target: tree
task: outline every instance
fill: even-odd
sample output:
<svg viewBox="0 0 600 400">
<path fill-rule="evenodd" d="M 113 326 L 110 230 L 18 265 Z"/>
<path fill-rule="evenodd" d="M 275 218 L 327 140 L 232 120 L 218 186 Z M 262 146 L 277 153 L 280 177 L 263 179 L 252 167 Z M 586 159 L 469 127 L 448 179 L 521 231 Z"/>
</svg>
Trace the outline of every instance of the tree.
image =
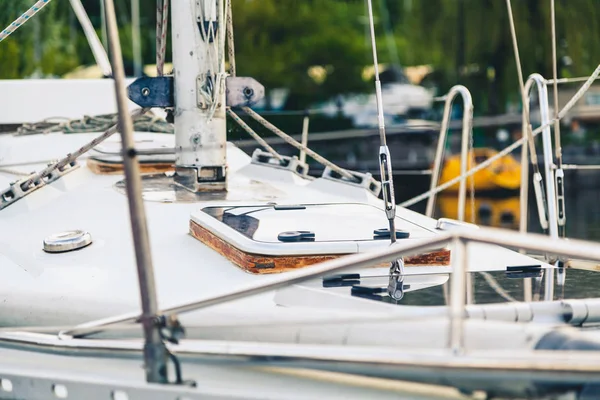
<svg viewBox="0 0 600 400">
<path fill-rule="evenodd" d="M 69 40 L 68 8 L 63 7 L 56 1 L 49 4 L 33 18 L 0 44 L 0 78 L 17 78 L 31 75 L 35 73 L 44 74 L 58 74 L 66 72 L 79 64 L 75 42 Z M 11 23 L 31 6 L 31 1 L 19 0 L 2 0 L 0 19 L 1 30 Z"/>
<path fill-rule="evenodd" d="M 366 86 L 361 77 L 361 72 L 365 62 L 365 46 L 359 19 L 362 8 L 362 2 L 322 1 L 313 1 L 239 0 L 233 2 L 234 26 L 236 45 L 236 55 L 239 74 L 253 76 L 269 88 L 284 86 L 290 88 L 291 92 L 302 98 L 322 98 L 332 94 L 366 90 Z M 312 66 L 324 66 L 328 73 L 322 84 L 317 83 L 308 76 L 308 69 Z"/>
<path fill-rule="evenodd" d="M 297 101 L 289 107 L 300 108 L 312 102 L 342 93 L 372 91 L 374 86 L 362 79 L 362 69 L 372 63 L 365 11 L 364 0 L 232 0 L 238 71 L 240 75 L 254 76 L 268 88 L 288 87 Z M 505 1 L 497 0 L 373 0 L 379 58 L 382 63 L 393 61 L 389 49 L 389 37 L 397 47 L 400 63 L 404 65 L 430 64 L 438 71 L 434 82 L 443 92 L 456 83 L 462 83 L 471 89 L 478 113 L 503 113 L 506 101 L 519 101 L 520 97 Z M 93 64 L 94 60 L 78 23 L 75 19 L 66 0 L 54 0 L 10 38 L 0 43 L 0 78 L 13 78 L 30 76 L 36 71 L 44 74 L 61 75 L 80 64 Z M 598 0 L 556 0 L 559 60 L 568 56 L 572 63 L 561 62 L 561 73 L 565 75 L 588 75 L 600 61 L 600 9 L 597 5 Z M 536 72 L 551 78 L 550 16 L 550 0 L 512 0 L 524 76 Z M 142 2 L 141 14 L 143 59 L 145 63 L 155 63 L 155 8 L 152 2 Z M 132 63 L 130 5 L 128 0 L 116 0 L 121 39 L 126 66 Z M 0 0 L 0 25 L 6 26 L 31 5 L 32 0 Z M 100 0 L 82 0 L 97 31 L 101 31 Z M 317 82 L 308 75 L 308 68 L 321 65 L 327 73 L 323 82 Z M 167 58 L 170 59 L 170 40 L 168 40 Z"/>
<path fill-rule="evenodd" d="M 492 113 L 503 112 L 507 100 L 519 101 L 520 97 L 514 55 L 512 46 L 505 0 L 461 0 L 464 4 L 465 38 L 459 37 L 457 28 L 459 16 L 458 0 L 412 0 L 411 18 L 401 31 L 411 45 L 411 62 L 432 64 L 443 72 L 443 91 L 458 82 L 464 83 L 472 90 L 477 109 Z M 589 75 L 600 61 L 600 13 L 595 0 L 556 0 L 557 34 L 561 46 L 559 55 L 569 55 L 574 62 L 570 73 L 574 75 Z M 537 72 L 548 78 L 552 76 L 551 51 L 550 0 L 513 0 L 512 4 L 524 76 Z M 465 62 L 457 72 L 457 61 L 461 39 L 463 39 Z"/>
</svg>

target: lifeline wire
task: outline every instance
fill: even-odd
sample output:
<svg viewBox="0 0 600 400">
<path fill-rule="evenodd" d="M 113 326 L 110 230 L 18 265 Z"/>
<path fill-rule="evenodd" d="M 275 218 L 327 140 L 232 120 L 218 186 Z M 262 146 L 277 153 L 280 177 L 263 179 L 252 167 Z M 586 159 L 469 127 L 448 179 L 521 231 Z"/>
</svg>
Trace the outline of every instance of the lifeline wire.
<svg viewBox="0 0 600 400">
<path fill-rule="evenodd" d="M 375 78 L 376 99 L 378 114 L 378 120 L 380 139 L 379 161 L 382 187 L 383 191 L 383 199 L 385 203 L 385 208 L 386 216 L 389 222 L 390 238 L 393 244 L 396 240 L 395 217 L 396 212 L 396 208 L 391 166 L 391 159 L 388 146 L 386 142 L 385 125 L 383 110 L 381 87 L 378 64 L 373 15 L 371 0 L 367 0 L 367 7 L 368 11 L 371 43 Z"/>
</svg>

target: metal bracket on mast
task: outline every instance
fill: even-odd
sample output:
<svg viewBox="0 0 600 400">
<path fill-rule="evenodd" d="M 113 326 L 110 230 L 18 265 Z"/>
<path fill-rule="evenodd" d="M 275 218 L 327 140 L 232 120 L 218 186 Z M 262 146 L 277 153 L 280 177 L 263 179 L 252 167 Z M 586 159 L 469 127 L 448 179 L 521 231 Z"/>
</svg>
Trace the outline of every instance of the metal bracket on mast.
<svg viewBox="0 0 600 400">
<path fill-rule="evenodd" d="M 174 95 L 174 80 L 173 76 L 161 76 L 159 77 L 146 77 L 138 78 L 128 86 L 128 98 L 142 108 L 169 108 L 175 106 Z M 239 107 L 246 106 L 250 107 L 254 105 L 264 98 L 265 87 L 253 78 L 249 77 L 226 77 L 226 105 L 229 107 Z M 199 95 L 198 98 L 198 107 L 202 109 L 207 108 Z M 196 83 L 201 86 L 205 84 L 205 80 L 198 78 Z"/>
</svg>

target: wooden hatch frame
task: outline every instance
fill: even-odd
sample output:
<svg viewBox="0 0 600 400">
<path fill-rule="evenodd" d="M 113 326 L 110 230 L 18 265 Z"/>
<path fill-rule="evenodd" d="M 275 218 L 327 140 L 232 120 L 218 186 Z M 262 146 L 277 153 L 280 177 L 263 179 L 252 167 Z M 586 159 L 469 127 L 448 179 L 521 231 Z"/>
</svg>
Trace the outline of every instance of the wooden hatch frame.
<svg viewBox="0 0 600 400">
<path fill-rule="evenodd" d="M 94 173 L 100 175 L 119 175 L 124 173 L 123 161 L 107 162 L 91 157 L 89 157 L 86 162 L 88 168 Z M 139 160 L 140 173 L 145 174 L 154 174 L 175 171 L 175 166 L 173 162 L 147 161 Z"/>
<path fill-rule="evenodd" d="M 190 235 L 197 239 L 226 258 L 245 271 L 254 274 L 271 274 L 289 271 L 325 261 L 338 258 L 349 254 L 311 255 L 266 255 L 254 254 L 243 251 L 221 239 L 212 232 L 191 219 L 190 221 Z M 405 266 L 413 267 L 424 266 L 448 266 L 450 263 L 450 250 L 446 249 L 442 249 L 418 255 L 408 257 L 404 257 Z M 390 264 L 386 263 L 385 264 L 373 265 L 373 267 L 386 267 Z"/>
</svg>

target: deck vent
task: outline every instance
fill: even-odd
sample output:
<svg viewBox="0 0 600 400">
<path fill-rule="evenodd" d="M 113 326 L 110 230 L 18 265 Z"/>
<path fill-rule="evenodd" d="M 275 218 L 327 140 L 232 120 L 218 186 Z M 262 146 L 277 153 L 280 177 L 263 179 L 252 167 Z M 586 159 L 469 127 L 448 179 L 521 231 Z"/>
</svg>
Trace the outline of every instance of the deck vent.
<svg viewBox="0 0 600 400">
<path fill-rule="evenodd" d="M 87 232 L 80 230 L 73 230 L 54 234 L 46 238 L 43 243 L 43 250 L 49 253 L 59 253 L 77 250 L 86 247 L 92 243 L 91 235 Z"/>
</svg>

